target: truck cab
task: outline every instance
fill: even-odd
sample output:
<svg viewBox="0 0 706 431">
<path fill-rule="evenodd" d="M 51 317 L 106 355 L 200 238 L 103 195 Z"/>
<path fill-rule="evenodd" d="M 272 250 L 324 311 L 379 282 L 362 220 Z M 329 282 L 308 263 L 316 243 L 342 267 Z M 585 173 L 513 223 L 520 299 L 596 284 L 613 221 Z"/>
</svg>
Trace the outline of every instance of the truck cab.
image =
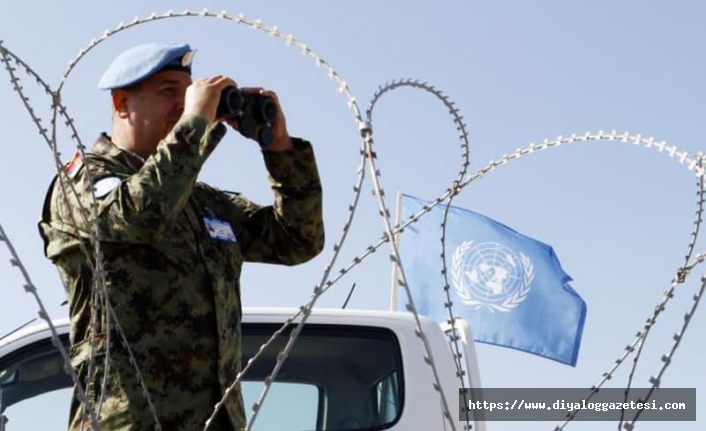
<svg viewBox="0 0 706 431">
<path fill-rule="evenodd" d="M 265 431 L 322 430 L 451 430 L 442 413 L 440 397 L 415 320 L 410 313 L 362 310 L 314 309 L 270 388 L 252 429 Z M 23 329 L 0 340 L 0 431 L 25 431 L 35 429 L 66 429 L 73 383 L 65 370 L 63 359 L 54 344 L 48 324 L 42 323 Z M 447 333 L 440 325 L 421 316 L 421 325 L 433 354 L 441 390 L 445 396 L 456 430 L 473 429 L 483 431 L 486 425 L 479 421 L 472 423 L 459 420 L 459 390 L 462 386 Z M 292 309 L 244 308 L 242 328 L 243 368 L 259 349 L 296 311 Z M 258 356 L 243 376 L 242 389 L 249 422 L 252 416 L 252 406 L 261 396 L 266 378 L 271 372 L 295 325 L 291 325 Z M 472 339 L 464 321 L 457 321 L 465 367 L 470 374 L 469 383 L 479 388 Z M 68 347 L 69 319 L 53 321 L 61 343 Z"/>
</svg>

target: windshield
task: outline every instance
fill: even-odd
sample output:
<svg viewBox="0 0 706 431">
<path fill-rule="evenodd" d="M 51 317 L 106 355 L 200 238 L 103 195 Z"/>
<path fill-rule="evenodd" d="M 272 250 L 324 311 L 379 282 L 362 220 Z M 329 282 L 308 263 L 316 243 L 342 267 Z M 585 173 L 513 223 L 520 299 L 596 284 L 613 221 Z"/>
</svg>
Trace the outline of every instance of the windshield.
<svg viewBox="0 0 706 431">
<path fill-rule="evenodd" d="M 403 404 L 402 372 L 400 352 L 397 340 L 393 332 L 382 328 L 330 325 L 307 325 L 302 331 L 289 356 L 271 387 L 252 429 L 261 431 L 352 430 L 381 430 L 392 426 L 399 418 Z M 56 349 L 47 338 L 0 358 L 0 431 L 3 431 L 3 421 L 7 421 L 5 431 L 27 431 L 46 428 L 47 423 L 57 424 L 53 429 L 67 429 L 72 382 L 63 369 L 63 360 Z M 248 421 L 252 414 L 250 407 L 261 397 L 265 379 L 274 366 L 277 356 L 289 339 L 290 328 L 266 349 L 245 375 L 242 387 Z M 243 368 L 248 361 L 281 325 L 275 324 L 247 324 L 243 323 Z"/>
</svg>

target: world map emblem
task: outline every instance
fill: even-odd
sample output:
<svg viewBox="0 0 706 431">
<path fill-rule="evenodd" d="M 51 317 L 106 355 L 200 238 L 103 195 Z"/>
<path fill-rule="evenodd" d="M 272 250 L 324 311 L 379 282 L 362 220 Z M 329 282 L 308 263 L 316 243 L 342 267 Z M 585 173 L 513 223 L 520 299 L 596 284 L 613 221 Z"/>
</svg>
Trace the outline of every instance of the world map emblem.
<svg viewBox="0 0 706 431">
<path fill-rule="evenodd" d="M 497 242 L 488 242 L 476 243 L 472 241 L 465 241 L 455 249 L 452 258 L 452 279 L 457 296 L 465 304 L 480 309 L 486 309 L 490 311 L 510 312 L 520 305 L 529 295 L 534 277 L 534 271 L 532 263 L 528 256 L 523 253 L 517 253 L 505 245 Z"/>
</svg>

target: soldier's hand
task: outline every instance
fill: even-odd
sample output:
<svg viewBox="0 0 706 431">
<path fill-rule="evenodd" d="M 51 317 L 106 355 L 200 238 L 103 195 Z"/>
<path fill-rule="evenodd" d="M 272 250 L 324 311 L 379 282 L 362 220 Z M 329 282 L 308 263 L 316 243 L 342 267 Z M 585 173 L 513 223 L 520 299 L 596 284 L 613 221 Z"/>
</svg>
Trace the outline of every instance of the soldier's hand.
<svg viewBox="0 0 706 431">
<path fill-rule="evenodd" d="M 256 95 L 258 94 L 262 96 L 271 98 L 274 102 L 277 109 L 277 113 L 272 125 L 272 139 L 271 143 L 267 148 L 268 151 L 284 151 L 293 147 L 290 137 L 287 130 L 285 117 L 281 108 L 279 100 L 275 92 L 258 87 L 240 88 L 241 93 Z M 230 120 L 226 122 L 238 131 L 237 120 Z M 257 141 L 256 137 L 259 133 L 259 126 L 254 135 L 253 140 Z"/>
<path fill-rule="evenodd" d="M 183 115 L 191 114 L 203 117 L 212 123 L 216 118 L 216 113 L 222 90 L 228 86 L 236 86 L 235 82 L 231 79 L 221 75 L 218 75 L 206 78 L 202 78 L 192 83 L 186 90 Z"/>
</svg>

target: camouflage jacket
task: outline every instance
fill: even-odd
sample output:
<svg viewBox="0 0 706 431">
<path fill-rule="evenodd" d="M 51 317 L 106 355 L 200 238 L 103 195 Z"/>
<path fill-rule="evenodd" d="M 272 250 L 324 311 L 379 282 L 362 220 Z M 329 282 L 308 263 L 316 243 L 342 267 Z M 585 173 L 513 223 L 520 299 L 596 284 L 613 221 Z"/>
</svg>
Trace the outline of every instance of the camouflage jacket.
<svg viewBox="0 0 706 431">
<path fill-rule="evenodd" d="M 45 243 L 45 255 L 55 263 L 69 294 L 71 322 L 71 359 L 95 409 L 101 399 L 100 421 L 103 431 L 131 431 L 154 430 L 155 421 L 114 323 L 107 324 L 106 308 L 94 299 L 99 280 L 94 273 L 96 250 L 92 237 L 98 238 L 102 258 L 105 291 L 138 365 L 163 430 L 201 430 L 214 407 L 240 370 L 241 307 L 239 278 L 243 261 L 294 265 L 311 259 L 323 249 L 322 190 L 312 148 L 308 142 L 293 138 L 294 149 L 282 152 L 262 152 L 275 197 L 273 206 L 259 206 L 241 196 L 225 193 L 196 181 L 201 167 L 225 134 L 226 128 L 220 123 L 210 128 L 204 118 L 184 117 L 146 161 L 117 147 L 103 134 L 85 159 L 75 158 L 66 168 L 65 182 L 55 179 L 49 189 L 39 227 Z M 240 430 L 246 421 L 239 388 L 227 400 L 209 430 Z M 81 429 L 81 408 L 75 394 L 71 409 L 71 430 Z M 99 323 L 95 332 L 90 317 L 95 311 Z M 93 372 L 88 376 L 88 359 L 94 357 Z M 108 368 L 106 384 L 101 380 Z"/>
</svg>

